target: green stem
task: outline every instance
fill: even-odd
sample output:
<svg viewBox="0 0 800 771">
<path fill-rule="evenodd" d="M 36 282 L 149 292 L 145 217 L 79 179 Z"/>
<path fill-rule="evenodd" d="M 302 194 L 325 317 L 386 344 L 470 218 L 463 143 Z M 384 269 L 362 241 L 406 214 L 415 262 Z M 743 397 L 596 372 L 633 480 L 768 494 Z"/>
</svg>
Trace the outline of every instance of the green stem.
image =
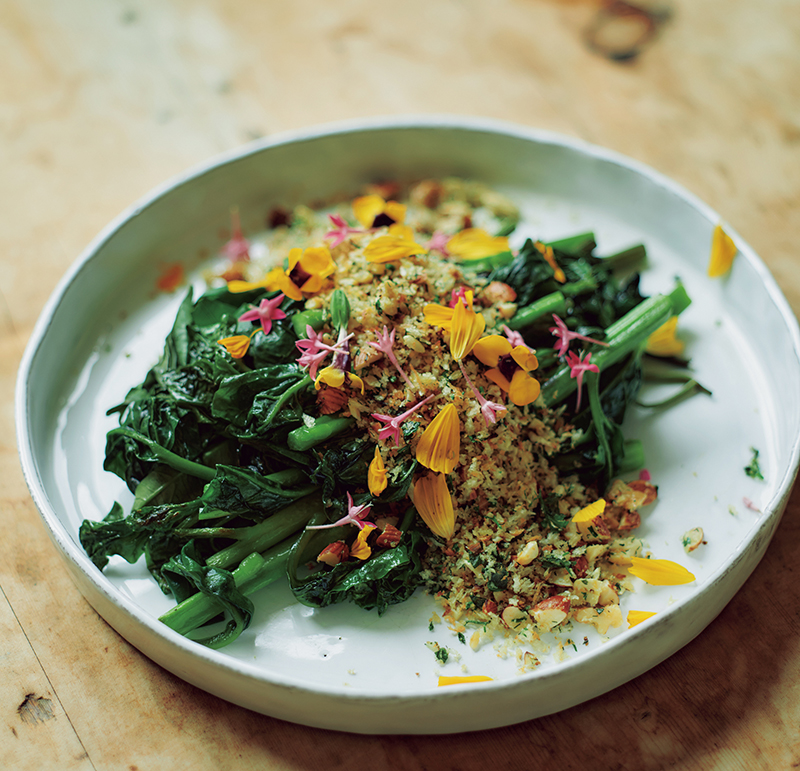
<svg viewBox="0 0 800 771">
<path fill-rule="evenodd" d="M 264 421 L 263 428 L 269 427 L 277 414 L 291 397 L 298 392 L 309 386 L 312 382 L 310 377 L 307 376 L 285 391 L 275 402 Z"/>
<path fill-rule="evenodd" d="M 609 346 L 593 353 L 591 363 L 596 364 L 601 372 L 626 356 L 643 346 L 649 336 L 672 316 L 680 314 L 691 303 L 684 288 L 679 284 L 669 295 L 656 295 L 645 300 L 607 328 L 605 341 Z M 578 382 L 570 376 L 570 367 L 566 364 L 542 386 L 542 397 L 546 405 L 552 406 L 561 401 L 575 391 Z"/>
<path fill-rule="evenodd" d="M 529 305 L 519 310 L 506 324 L 513 330 L 518 330 L 526 327 L 530 325 L 542 316 L 554 313 L 564 315 L 566 311 L 565 297 L 562 292 L 556 291 L 541 298 Z"/>
<path fill-rule="evenodd" d="M 176 470 L 210 482 L 215 476 L 215 469 L 186 459 L 164 448 L 147 437 L 127 428 L 117 428 L 108 432 L 108 436 L 115 435 L 122 435 L 144 444 L 160 461 Z"/>
<path fill-rule="evenodd" d="M 301 451 L 307 450 L 331 438 L 353 426 L 355 422 L 351 417 L 334 417 L 325 415 L 316 419 L 313 425 L 305 426 L 295 429 L 288 434 L 287 441 L 290 450 Z"/>
<path fill-rule="evenodd" d="M 208 567 L 225 568 L 240 561 L 250 553 L 264 551 L 304 527 L 321 505 L 319 496 L 308 496 L 295 502 L 256 525 L 236 529 L 235 535 L 228 536 L 237 538 L 236 542 L 209 557 L 206 561 Z"/>
<path fill-rule="evenodd" d="M 232 574 L 237 587 L 244 595 L 249 596 L 265 586 L 277 580 L 284 575 L 287 561 L 295 538 L 288 538 L 262 554 L 254 553 L 246 557 Z M 222 604 L 209 595 L 198 592 L 165 613 L 158 619 L 177 632 L 186 635 L 212 619 L 222 611 Z"/>
</svg>

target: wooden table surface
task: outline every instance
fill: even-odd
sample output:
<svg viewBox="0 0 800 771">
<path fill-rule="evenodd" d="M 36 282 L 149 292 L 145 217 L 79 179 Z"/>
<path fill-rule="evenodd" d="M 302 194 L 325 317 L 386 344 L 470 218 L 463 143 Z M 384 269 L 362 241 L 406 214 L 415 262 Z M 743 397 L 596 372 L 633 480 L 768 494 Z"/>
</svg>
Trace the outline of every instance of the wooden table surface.
<svg viewBox="0 0 800 771">
<path fill-rule="evenodd" d="M 800 526 L 800 493 L 796 490 L 767 555 L 738 595 L 702 635 L 663 664 L 605 696 L 551 717 L 492 731 L 444 737 L 365 737 L 311 729 L 260 716 L 203 693 L 157 667 L 108 627 L 77 592 L 41 522 L 20 473 L 14 436 L 13 403 L 16 369 L 35 320 L 59 278 L 94 235 L 118 212 L 166 178 L 214 154 L 277 131 L 367 115 L 438 112 L 485 116 L 563 132 L 629 154 L 677 180 L 720 212 L 764 258 L 797 313 L 800 309 L 800 8 L 796 0 L 675 0 L 666 4 L 671 16 L 635 58 L 617 62 L 590 48 L 586 34 L 606 3 L 592 0 L 410 0 L 396 3 L 361 0 L 0 0 L 0 352 L 0 518 L 3 548 L 0 563 L 0 766 L 4 769 L 405 769 L 681 769 L 792 768 L 800 765 Z"/>
</svg>

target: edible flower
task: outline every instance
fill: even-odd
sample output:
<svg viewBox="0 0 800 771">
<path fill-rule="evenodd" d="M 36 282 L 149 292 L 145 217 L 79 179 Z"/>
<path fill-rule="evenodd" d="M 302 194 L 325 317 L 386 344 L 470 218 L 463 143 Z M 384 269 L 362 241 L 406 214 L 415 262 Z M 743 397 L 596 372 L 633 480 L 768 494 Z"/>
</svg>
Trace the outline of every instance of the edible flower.
<svg viewBox="0 0 800 771">
<path fill-rule="evenodd" d="M 349 340 L 354 335 L 348 334 L 343 326 L 339 331 L 339 335 L 336 343 L 333 347 L 334 354 L 332 364 L 319 372 L 315 379 L 315 390 L 320 390 L 323 384 L 340 390 L 345 381 L 360 388 L 362 395 L 365 389 L 363 379 L 349 371 L 350 354 L 349 347 Z M 319 342 L 315 343 L 319 348 Z"/>
<path fill-rule="evenodd" d="M 631 628 L 641 623 L 656 614 L 655 612 L 642 611 L 636 610 L 632 610 L 628 612 L 627 617 L 628 628 Z"/>
<path fill-rule="evenodd" d="M 272 299 L 262 299 L 258 307 L 246 312 L 239 317 L 238 321 L 260 321 L 263 331 L 265 335 L 269 334 L 271 330 L 273 320 L 278 320 L 286 318 L 286 313 L 278 308 L 285 298 L 284 294 L 281 293 Z"/>
<path fill-rule="evenodd" d="M 464 260 L 475 260 L 509 251 L 509 242 L 507 237 L 493 236 L 481 228 L 468 228 L 459 232 L 447 241 L 446 246 L 449 253 Z"/>
<path fill-rule="evenodd" d="M 384 354 L 389 360 L 395 368 L 403 380 L 413 392 L 415 390 L 413 385 L 401 367 L 394 353 L 395 335 L 395 329 L 393 328 L 390 333 L 385 325 L 382 333 L 378 333 L 378 338 L 377 342 L 369 342 L 369 345 Z"/>
<path fill-rule="evenodd" d="M 539 241 L 533 243 L 543 256 L 548 265 L 554 270 L 554 279 L 560 283 L 564 283 L 566 280 L 566 276 L 564 272 L 559 266 L 556 261 L 553 248 Z"/>
<path fill-rule="evenodd" d="M 343 517 L 333 523 L 322 525 L 309 525 L 306 529 L 328 529 L 351 524 L 362 530 L 367 526 L 376 527 L 373 523 L 364 521 L 364 519 L 370 512 L 372 507 L 371 504 L 363 504 L 355 507 L 350 491 L 347 494 L 347 514 Z"/>
<path fill-rule="evenodd" d="M 378 437 L 380 441 L 385 441 L 390 437 L 394 438 L 396 446 L 400 444 L 401 428 L 401 423 L 409 417 L 418 409 L 436 396 L 431 394 L 401 414 L 394 417 L 383 414 L 373 413 L 372 417 L 387 424 L 379 430 Z"/>
<path fill-rule="evenodd" d="M 708 269 L 708 277 L 718 277 L 723 275 L 729 271 L 731 267 L 738 250 L 734 242 L 731 237 L 727 235 L 720 224 L 717 224 L 713 232 L 711 248 Z"/>
<path fill-rule="evenodd" d="M 308 324 L 306 328 L 307 339 L 298 340 L 295 344 L 301 353 L 296 362 L 302 367 L 309 367 L 309 376 L 316 381 L 318 365 L 326 358 L 329 352 L 335 354 L 343 352 L 343 346 L 354 334 L 350 334 L 339 340 L 332 346 L 323 342 L 321 334 L 317 332 Z"/>
<path fill-rule="evenodd" d="M 471 308 L 467 308 L 465 302 L 459 300 L 453 310 L 450 329 L 450 349 L 453 359 L 460 361 L 470 353 L 485 329 L 485 318 L 479 313 L 475 313 Z"/>
<path fill-rule="evenodd" d="M 452 290 L 450 304 L 446 306 L 436 303 L 429 303 L 425 305 L 423 310 L 426 323 L 431 325 L 440 327 L 446 331 L 450 331 L 454 309 L 459 302 L 463 302 L 469 309 L 473 308 L 473 291 L 464 287 Z"/>
<path fill-rule="evenodd" d="M 472 290 L 465 286 L 461 286 L 452 290 L 451 291 L 451 298 L 449 302 L 449 308 L 454 309 L 460 300 L 468 308 L 472 309 L 474 294 Z"/>
<path fill-rule="evenodd" d="M 571 521 L 575 523 L 585 523 L 593 521 L 595 518 L 603 513 L 606 505 L 605 499 L 600 499 L 582 508 L 572 517 Z"/>
<path fill-rule="evenodd" d="M 500 335 L 490 335 L 477 341 L 472 352 L 481 362 L 491 368 L 485 373 L 486 377 L 508 393 L 511 400 L 516 406 L 523 406 L 536 400 L 540 392 L 540 383 L 528 373 L 538 367 L 538 359 L 526 345 L 513 346 L 510 340 Z"/>
<path fill-rule="evenodd" d="M 447 247 L 447 243 L 450 237 L 441 231 L 438 230 L 433 233 L 431 238 L 426 245 L 426 248 L 430 251 L 437 251 L 444 257 L 450 256 Z"/>
<path fill-rule="evenodd" d="M 222 247 L 222 253 L 233 262 L 249 260 L 249 250 L 250 244 L 248 240 L 243 237 L 238 209 L 232 207 L 231 212 L 231 239 Z"/>
<path fill-rule="evenodd" d="M 684 352 L 684 343 L 676 337 L 676 330 L 678 322 L 678 316 L 673 316 L 649 336 L 646 345 L 646 353 L 657 356 L 678 356 Z"/>
<path fill-rule="evenodd" d="M 525 345 L 524 339 L 520 332 L 513 330 L 505 324 L 500 328 L 513 347 L 516 347 L 521 345 Z"/>
<path fill-rule="evenodd" d="M 455 528 L 455 516 L 451 498 L 444 474 L 425 474 L 413 483 L 413 499 L 415 507 L 425 523 L 434 534 L 446 540 L 452 538 Z"/>
<path fill-rule="evenodd" d="M 685 568 L 677 563 L 663 559 L 650 559 L 634 557 L 630 557 L 631 565 L 628 570 L 631 574 L 640 578 L 649 584 L 661 586 L 668 585 L 679 585 L 689 583 L 695 580 L 695 576 Z"/>
<path fill-rule="evenodd" d="M 373 496 L 378 497 L 386 488 L 388 484 L 387 477 L 387 472 L 379 449 L 376 445 L 373 459 L 370 463 L 368 470 L 368 488 Z"/>
<path fill-rule="evenodd" d="M 473 676 L 438 676 L 438 687 L 442 687 L 452 685 L 470 683 L 491 681 L 494 679 L 488 676 L 477 675 Z"/>
<path fill-rule="evenodd" d="M 389 233 L 373 239 L 364 250 L 364 256 L 367 261 L 373 263 L 384 263 L 393 262 L 414 255 L 427 254 L 427 249 L 415 241 L 411 229 L 401 225 L 394 225 L 389 227 Z"/>
<path fill-rule="evenodd" d="M 378 527 L 372 524 L 367 524 L 359 532 L 355 541 L 350 549 L 350 556 L 363 561 L 367 559 L 371 556 L 371 549 L 366 540 L 373 531 Z"/>
<path fill-rule="evenodd" d="M 554 348 L 558 356 L 561 357 L 567 353 L 571 340 L 577 339 L 607 347 L 609 344 L 580 334 L 576 332 L 569 330 L 563 320 L 559 318 L 555 313 L 552 318 L 555 320 L 556 326 L 549 329 L 552 334 L 557 337 L 557 342 Z"/>
<path fill-rule="evenodd" d="M 418 462 L 435 472 L 448 473 L 452 472 L 458 461 L 460 450 L 460 424 L 457 411 L 454 405 L 450 403 L 440 410 L 432 422 L 428 425 L 418 443 L 416 450 L 416 458 Z"/>
<path fill-rule="evenodd" d="M 224 346 L 233 359 L 242 359 L 247 352 L 251 340 L 258 330 L 256 330 L 250 335 L 238 335 L 225 338 L 218 340 L 217 343 Z"/>
<path fill-rule="evenodd" d="M 355 198 L 352 203 L 353 212 L 357 220 L 366 228 L 376 228 L 404 222 L 406 211 L 406 206 L 395 201 L 387 201 L 377 195 L 372 194 Z"/>
<path fill-rule="evenodd" d="M 333 249 L 339 245 L 351 235 L 365 233 L 363 229 L 350 227 L 340 215 L 328 214 L 329 218 L 334 228 L 326 233 L 324 237 L 331 240 L 330 248 Z"/>
<path fill-rule="evenodd" d="M 578 393 L 576 407 L 576 412 L 580 411 L 583 380 L 584 374 L 588 371 L 599 373 L 599 367 L 595 364 L 591 364 L 590 361 L 592 354 L 587 352 L 584 359 L 573 352 L 569 352 L 565 360 L 570 368 L 570 377 L 577 380 L 577 391 Z"/>
<path fill-rule="evenodd" d="M 502 404 L 487 400 L 478 390 L 472 382 L 467 373 L 462 361 L 458 361 L 463 375 L 474 395 L 479 403 L 482 416 L 487 427 L 497 421 L 497 412 L 506 413 L 506 407 Z"/>
<path fill-rule="evenodd" d="M 294 248 L 289 251 L 287 271 L 277 267 L 269 271 L 261 282 L 250 282 L 235 280 L 228 282 L 227 289 L 234 293 L 238 293 L 264 287 L 268 291 L 280 291 L 295 301 L 303 300 L 303 294 L 315 294 L 323 288 L 326 279 L 335 272 L 335 266 L 328 247 L 309 247 L 305 249 Z"/>
</svg>

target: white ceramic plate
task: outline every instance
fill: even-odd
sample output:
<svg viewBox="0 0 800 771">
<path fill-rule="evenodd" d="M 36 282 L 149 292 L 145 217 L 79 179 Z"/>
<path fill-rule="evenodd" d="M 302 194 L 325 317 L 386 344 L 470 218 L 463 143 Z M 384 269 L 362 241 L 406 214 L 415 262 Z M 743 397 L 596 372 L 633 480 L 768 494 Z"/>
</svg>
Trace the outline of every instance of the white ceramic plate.
<svg viewBox="0 0 800 771">
<path fill-rule="evenodd" d="M 673 182 L 629 159 L 570 138 L 484 120 L 444 117 L 370 120 L 307 130 L 262 141 L 216 159 L 160 187 L 111 223 L 76 261 L 44 309 L 28 347 L 19 374 L 16 410 L 21 461 L 31 493 L 81 592 L 115 629 L 150 658 L 185 680 L 240 705 L 301 724 L 366 733 L 440 733 L 497 727 L 552 713 L 602 694 L 656 665 L 700 633 L 732 597 L 760 560 L 778 523 L 797 470 L 800 429 L 800 349 L 797 322 L 762 262 L 729 227 L 740 251 L 730 275 L 713 281 L 705 276 L 712 231 L 720 217 Z M 658 588 L 640 584 L 622 608 L 657 611 L 657 615 L 634 629 L 621 628 L 602 638 L 576 625 L 562 654 L 547 657 L 535 671 L 521 674 L 517 657 L 490 643 L 475 653 L 442 624 L 428 628 L 434 603 L 421 594 L 381 616 L 345 605 L 316 611 L 293 603 L 285 585 L 257 595 L 254 624 L 233 646 L 216 652 L 178 636 L 156 620 L 173 602 L 161 594 L 144 569 L 115 559 L 102 575 L 87 559 L 76 538 L 82 518 L 102 519 L 116 499 L 127 505 L 131 497 L 121 480 L 101 470 L 106 432 L 116 421 L 105 416 L 157 359 L 180 297 L 153 291 L 161 268 L 177 260 L 193 271 L 221 246 L 231 204 L 240 207 L 246 232 L 260 229 L 268 209 L 358 192 L 364 183 L 380 179 L 455 176 L 485 181 L 515 199 L 524 214 L 519 233 L 547 240 L 593 229 L 601 254 L 644 241 L 651 259 L 642 279 L 646 294 L 669 290 L 680 276 L 694 302 L 680 319 L 697 377 L 714 395 L 695 397 L 666 412 L 630 411 L 625 434 L 644 440 L 648 467 L 660 489 L 660 499 L 638 532 L 655 555 L 687 565 L 698 579 L 686 586 Z M 494 676 L 493 682 L 437 688 L 437 675 L 466 673 Z M 688 557 L 681 548 L 682 533 L 695 526 L 703 527 L 708 542 Z M 424 643 L 433 640 L 459 654 L 442 666 Z M 766 480 L 752 480 L 743 471 L 757 447 Z"/>
</svg>

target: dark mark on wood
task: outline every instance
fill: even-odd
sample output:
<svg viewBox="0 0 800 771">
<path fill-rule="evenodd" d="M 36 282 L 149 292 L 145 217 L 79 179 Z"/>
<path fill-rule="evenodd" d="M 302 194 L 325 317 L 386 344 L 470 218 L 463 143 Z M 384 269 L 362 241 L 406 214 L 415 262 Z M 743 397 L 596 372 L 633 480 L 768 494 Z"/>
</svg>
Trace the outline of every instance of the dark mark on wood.
<svg viewBox="0 0 800 771">
<path fill-rule="evenodd" d="M 30 724 L 34 724 L 48 720 L 54 717 L 51 699 L 37 696 L 33 693 L 27 694 L 17 710 L 23 722 Z"/>
</svg>

